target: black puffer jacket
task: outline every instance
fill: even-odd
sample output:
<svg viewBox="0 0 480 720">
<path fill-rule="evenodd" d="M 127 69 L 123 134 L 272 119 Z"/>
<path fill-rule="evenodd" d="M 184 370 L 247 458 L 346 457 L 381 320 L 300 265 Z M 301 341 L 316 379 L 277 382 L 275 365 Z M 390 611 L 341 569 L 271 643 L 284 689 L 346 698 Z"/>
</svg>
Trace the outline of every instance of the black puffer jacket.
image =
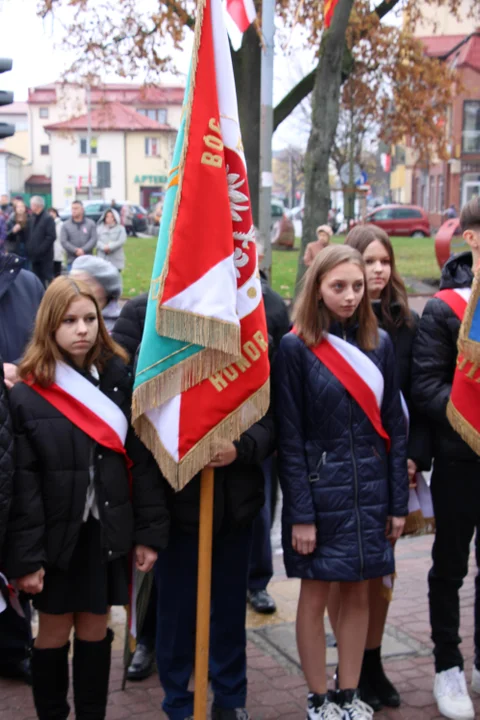
<svg viewBox="0 0 480 720">
<path fill-rule="evenodd" d="M 0 559 L 2 554 L 2 549 L 5 533 L 11 500 L 12 490 L 12 482 L 14 466 L 14 441 L 7 392 L 4 382 L 3 375 L 3 362 L 0 356 Z"/>
<path fill-rule="evenodd" d="M 112 339 L 119 344 L 128 352 L 132 365 L 133 363 L 142 338 L 147 306 L 148 294 L 144 293 L 128 301 L 123 307 L 112 332 Z"/>
<path fill-rule="evenodd" d="M 123 456 L 95 443 L 33 389 L 19 382 L 11 392 L 11 409 L 16 442 L 16 468 L 12 506 L 5 547 L 5 567 L 8 576 L 15 578 L 35 571 L 44 565 L 64 569 L 68 567 L 81 528 L 90 474 L 89 467 L 93 457 L 95 468 L 95 489 L 102 527 L 103 551 L 105 559 L 115 559 L 128 553 L 133 544 L 143 544 L 157 549 L 166 546 L 168 531 L 168 516 L 165 499 L 165 488 L 153 458 L 130 429 L 126 442 L 127 452 L 133 463 L 132 503 L 130 497 L 128 476 Z M 132 378 L 121 359 L 112 358 L 100 377 L 100 389 L 130 418 Z"/>
<path fill-rule="evenodd" d="M 271 410 L 266 416 L 244 433 L 236 444 L 238 456 L 236 461 L 229 466 L 215 470 L 214 508 L 214 530 L 218 531 L 221 527 L 236 528 L 244 526 L 253 520 L 264 504 L 264 481 L 261 463 L 275 450 L 275 428 L 273 414 Z M 134 360 L 142 338 L 147 304 L 147 294 L 143 294 L 131 300 L 124 306 L 112 333 L 112 338 L 126 349 Z M 200 476 L 196 475 L 183 490 L 178 493 L 168 490 L 168 505 L 171 515 L 172 524 L 187 532 L 197 532 L 199 519 L 200 487 Z"/>
<path fill-rule="evenodd" d="M 416 462 L 418 470 L 427 471 L 431 468 L 432 455 L 430 423 L 413 405 L 411 401 L 411 378 L 413 345 L 419 320 L 418 314 L 413 311 L 411 324 L 403 323 L 398 327 L 386 327 L 383 316 L 381 301 L 373 301 L 372 306 L 380 327 L 388 332 L 393 343 L 395 354 L 398 382 L 408 407 L 410 417 L 408 447 L 408 457 Z M 394 321 L 398 318 L 400 311 L 399 303 L 394 303 L 389 310 Z"/>
<path fill-rule="evenodd" d="M 457 356 L 457 343 L 460 326 L 460 320 L 451 308 L 440 298 L 433 298 L 428 301 L 419 324 L 413 348 L 412 391 L 412 399 L 418 410 L 427 416 L 432 428 L 433 444 L 433 454 L 437 461 L 450 460 L 477 461 L 478 457 L 453 429 L 446 416 L 446 410 L 451 391 Z M 470 287 L 473 280 L 471 252 L 466 252 L 450 259 L 443 268 L 440 289 L 457 289 Z"/>
<path fill-rule="evenodd" d="M 283 298 L 270 287 L 266 277 L 260 270 L 262 293 L 265 309 L 269 338 L 271 339 L 269 351 L 272 358 L 276 354 L 282 338 L 290 329 L 290 321 L 287 309 Z"/>
</svg>

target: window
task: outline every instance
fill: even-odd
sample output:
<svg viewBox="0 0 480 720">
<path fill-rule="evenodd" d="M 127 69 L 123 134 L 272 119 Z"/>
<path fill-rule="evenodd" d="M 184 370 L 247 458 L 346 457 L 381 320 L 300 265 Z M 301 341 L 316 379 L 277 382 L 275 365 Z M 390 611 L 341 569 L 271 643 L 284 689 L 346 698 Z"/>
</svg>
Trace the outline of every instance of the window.
<svg viewBox="0 0 480 720">
<path fill-rule="evenodd" d="M 463 153 L 480 153 L 480 101 L 464 101 L 463 124 Z"/>
<path fill-rule="evenodd" d="M 41 145 L 40 148 L 40 154 L 46 156 L 44 155 L 49 155 L 49 145 Z"/>
<path fill-rule="evenodd" d="M 88 149 L 87 138 L 80 138 L 80 155 L 88 155 Z M 97 155 L 97 138 L 91 138 L 90 147 L 92 155 Z"/>
<path fill-rule="evenodd" d="M 160 140 L 156 138 L 145 138 L 145 155 L 148 156 L 155 156 L 155 157 L 160 155 Z"/>
<path fill-rule="evenodd" d="M 49 115 L 49 108 L 47 107 L 40 107 L 39 110 L 39 117 L 43 119 L 48 119 Z"/>
<path fill-rule="evenodd" d="M 393 210 L 393 217 L 396 219 L 402 219 L 421 218 L 422 216 L 421 212 L 412 208 L 408 207 L 402 208 L 397 208 Z"/>
<path fill-rule="evenodd" d="M 387 220 L 392 218 L 393 214 L 392 209 L 385 208 L 374 213 L 370 218 L 374 221 Z"/>
<path fill-rule="evenodd" d="M 432 175 L 429 179 L 429 212 L 436 212 L 436 177 Z"/>
<path fill-rule="evenodd" d="M 136 110 L 138 113 L 150 119 L 155 120 L 162 124 L 166 124 L 167 120 L 167 109 L 159 109 L 141 108 Z"/>
</svg>

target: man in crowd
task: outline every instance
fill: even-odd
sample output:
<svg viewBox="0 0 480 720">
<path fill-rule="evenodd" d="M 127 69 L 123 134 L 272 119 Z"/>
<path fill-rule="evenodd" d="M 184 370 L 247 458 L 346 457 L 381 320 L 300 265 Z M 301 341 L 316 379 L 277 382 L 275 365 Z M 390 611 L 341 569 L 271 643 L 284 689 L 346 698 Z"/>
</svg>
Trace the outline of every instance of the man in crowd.
<svg viewBox="0 0 480 720">
<path fill-rule="evenodd" d="M 29 220 L 26 248 L 28 257 L 31 263 L 32 270 L 46 288 L 53 278 L 53 262 L 54 258 L 53 247 L 56 236 L 56 232 L 54 220 L 45 210 L 45 202 L 43 198 L 39 196 L 32 196 L 30 203 L 32 214 Z"/>
<path fill-rule="evenodd" d="M 38 308 L 45 291 L 40 280 L 32 273 L 21 268 L 25 261 L 13 254 L 0 254 L 0 356 L 4 363 L 3 368 L 6 386 L 10 387 L 17 381 L 17 371 L 14 363 L 20 359 L 30 338 Z M 30 665 L 29 656 L 32 639 L 30 624 L 30 606 L 26 598 L 20 598 L 26 618 L 22 618 L 9 606 L 0 616 L 0 676 L 19 678 L 30 682 Z"/>
<path fill-rule="evenodd" d="M 70 271 L 73 262 L 75 258 L 87 254 L 92 254 L 97 244 L 97 235 L 95 222 L 85 217 L 84 208 L 81 201 L 77 200 L 72 203 L 72 218 L 64 222 L 61 231 L 61 243 L 67 254 L 67 269 Z"/>
<path fill-rule="evenodd" d="M 0 210 L 3 214 L 6 220 L 10 215 L 14 209 L 10 201 L 10 198 L 8 194 L 2 194 L 0 197 Z"/>
</svg>

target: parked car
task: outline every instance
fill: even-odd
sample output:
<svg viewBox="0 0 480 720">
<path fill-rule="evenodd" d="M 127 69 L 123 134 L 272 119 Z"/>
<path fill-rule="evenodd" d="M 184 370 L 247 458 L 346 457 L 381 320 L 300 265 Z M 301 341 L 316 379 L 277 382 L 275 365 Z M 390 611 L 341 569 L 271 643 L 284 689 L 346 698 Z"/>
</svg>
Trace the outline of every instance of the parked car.
<svg viewBox="0 0 480 720">
<path fill-rule="evenodd" d="M 111 203 L 95 200 L 83 202 L 86 217 L 97 223 L 104 211 L 111 207 Z M 147 211 L 141 206 L 130 203 L 134 211 L 133 222 L 133 227 L 134 233 L 145 233 L 148 227 L 147 216 Z M 63 221 L 71 218 L 70 209 L 66 209 L 60 212 L 60 217 Z M 122 206 L 127 203 L 119 202 L 112 207 L 121 215 Z"/>
<path fill-rule="evenodd" d="M 430 224 L 427 213 L 420 207 L 412 205 L 391 204 L 378 207 L 368 213 L 365 218 L 365 223 L 370 223 L 382 228 L 388 235 L 393 236 L 429 237 L 431 234 Z"/>
</svg>

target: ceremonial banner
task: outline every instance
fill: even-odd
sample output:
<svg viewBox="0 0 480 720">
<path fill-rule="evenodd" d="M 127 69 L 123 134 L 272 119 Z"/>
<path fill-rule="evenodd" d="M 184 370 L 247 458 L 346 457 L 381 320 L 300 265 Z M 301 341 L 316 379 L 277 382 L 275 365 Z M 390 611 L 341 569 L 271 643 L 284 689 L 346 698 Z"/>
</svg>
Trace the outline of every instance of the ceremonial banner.
<svg viewBox="0 0 480 720">
<path fill-rule="evenodd" d="M 221 0 L 198 0 L 193 55 L 186 90 L 183 110 L 163 212 L 147 307 L 145 327 L 138 361 L 133 401 L 133 423 L 140 437 L 153 453 L 162 471 L 174 489 L 179 490 L 214 457 L 216 444 L 221 440 L 234 440 L 266 413 L 269 402 L 269 368 L 266 324 L 257 261 L 254 232 L 230 52 Z"/>
<path fill-rule="evenodd" d="M 454 376 L 451 394 L 447 409 L 447 416 L 452 426 L 472 449 L 476 454 L 480 455 L 480 301 L 480 273 L 477 272 L 465 312 L 459 335 L 457 365 Z"/>
<path fill-rule="evenodd" d="M 256 18 L 256 12 L 253 0 L 225 0 L 224 7 L 226 11 L 225 19 L 226 25 L 232 47 L 236 52 L 241 46 L 244 33 Z"/>
<path fill-rule="evenodd" d="M 335 9 L 338 0 L 325 0 L 324 7 L 324 25 L 327 30 L 330 27 Z"/>
</svg>

